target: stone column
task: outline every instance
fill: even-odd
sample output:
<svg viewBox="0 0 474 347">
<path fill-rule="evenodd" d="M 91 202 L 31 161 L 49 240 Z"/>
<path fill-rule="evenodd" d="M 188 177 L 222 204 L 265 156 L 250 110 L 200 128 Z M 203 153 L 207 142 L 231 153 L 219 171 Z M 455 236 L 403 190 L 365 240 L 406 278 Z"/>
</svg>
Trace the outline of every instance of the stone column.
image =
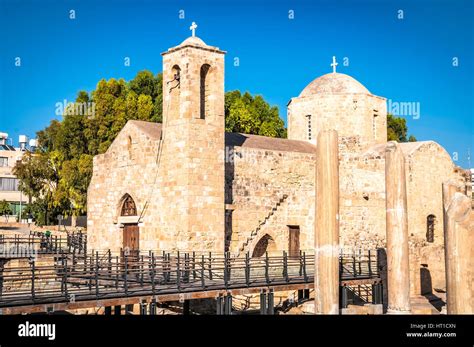
<svg viewBox="0 0 474 347">
<path fill-rule="evenodd" d="M 473 256 L 474 258 L 474 214 L 471 207 L 471 199 L 465 195 L 459 192 L 461 187 L 451 180 L 443 184 L 444 235 L 445 241 L 446 282 L 447 292 L 447 314 L 474 314 L 474 288 L 472 287 L 474 275 L 473 271 L 474 265 Z"/>
<path fill-rule="evenodd" d="M 405 172 L 405 160 L 401 149 L 396 142 L 389 142 L 386 147 L 385 168 L 386 194 L 386 216 L 387 250 L 388 313 L 410 313 L 410 282 L 409 259 L 408 230 L 406 181 Z"/>
<path fill-rule="evenodd" d="M 339 200 L 339 170 L 338 147 L 338 133 L 334 130 L 328 130 L 319 132 L 317 139 L 316 164 L 316 212 L 315 235 L 315 314 L 339 314 Z"/>
<path fill-rule="evenodd" d="M 448 208 L 456 192 L 460 190 L 460 186 L 453 180 L 450 180 L 443 183 L 442 189 L 443 199 L 443 222 L 445 249 L 445 266 L 446 288 L 446 307 L 450 314 L 454 314 L 456 305 L 455 284 L 455 278 L 456 274 L 455 267 L 455 261 L 452 261 L 456 248 L 454 234 L 453 236 L 454 228 L 448 226 L 448 221 L 449 219 L 447 213 Z"/>
</svg>

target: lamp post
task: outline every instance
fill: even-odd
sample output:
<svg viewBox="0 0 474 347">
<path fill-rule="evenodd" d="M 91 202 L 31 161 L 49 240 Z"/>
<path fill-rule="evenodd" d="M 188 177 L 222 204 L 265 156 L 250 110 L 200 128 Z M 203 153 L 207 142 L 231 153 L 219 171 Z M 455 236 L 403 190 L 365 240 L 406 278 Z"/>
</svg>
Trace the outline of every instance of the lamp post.
<svg viewBox="0 0 474 347">
<path fill-rule="evenodd" d="M 20 211 L 19 218 L 19 222 L 21 225 L 22 217 L 22 193 L 20 189 Z"/>
</svg>

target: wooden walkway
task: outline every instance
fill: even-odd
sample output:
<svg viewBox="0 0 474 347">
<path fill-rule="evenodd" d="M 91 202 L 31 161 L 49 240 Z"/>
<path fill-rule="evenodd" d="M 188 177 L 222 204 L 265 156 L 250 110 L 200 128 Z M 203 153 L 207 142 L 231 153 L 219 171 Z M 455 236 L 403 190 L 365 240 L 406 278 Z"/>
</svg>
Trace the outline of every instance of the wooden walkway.
<svg viewBox="0 0 474 347">
<path fill-rule="evenodd" d="M 108 252 L 96 252 L 88 255 L 62 254 L 40 256 L 40 261 L 32 261 L 22 266 L 4 267 L 0 277 L 0 309 L 2 314 L 13 314 L 69 310 L 82 308 L 160 302 L 213 298 L 230 294 L 235 295 L 259 293 L 263 291 L 286 291 L 313 288 L 314 256 L 305 252 L 300 252 L 299 256 L 291 257 L 285 252 L 278 255 L 266 255 L 260 258 L 252 258 L 247 255 L 241 258 L 233 258 L 228 254 L 201 253 L 195 252 L 186 253 L 146 252 L 125 255 Z M 341 285 L 367 285 L 380 283 L 376 257 L 369 253 L 362 255 L 340 255 L 340 277 Z"/>
</svg>

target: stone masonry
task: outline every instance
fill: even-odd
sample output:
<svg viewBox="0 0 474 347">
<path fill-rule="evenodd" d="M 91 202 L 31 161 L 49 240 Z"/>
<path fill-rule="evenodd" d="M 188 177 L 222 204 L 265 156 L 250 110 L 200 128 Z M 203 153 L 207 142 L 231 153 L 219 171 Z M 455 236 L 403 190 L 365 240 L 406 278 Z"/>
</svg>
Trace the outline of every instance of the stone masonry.
<svg viewBox="0 0 474 347">
<path fill-rule="evenodd" d="M 224 133 L 224 51 L 206 44 L 198 37 L 190 37 L 181 44 L 163 53 L 163 124 L 129 121 L 106 152 L 94 158 L 94 170 L 88 193 L 88 229 L 90 249 L 111 249 L 116 251 L 123 247 L 123 228 L 130 224 L 139 225 L 139 249 L 230 252 L 235 256 L 241 256 L 248 252 L 252 256 L 260 256 L 262 251 L 279 252 L 290 249 L 291 232 L 299 230 L 297 243 L 300 250 L 312 250 L 314 246 L 316 138 L 319 131 L 333 129 L 339 133 L 339 195 L 340 244 L 347 249 L 373 249 L 386 247 L 385 174 L 385 161 L 387 113 L 386 99 L 372 94 L 360 83 L 351 77 L 340 73 L 327 74 L 312 81 L 288 106 L 288 139 L 278 139 L 246 134 Z M 410 254 L 411 294 L 426 294 L 436 289 L 445 291 L 442 182 L 452 179 L 463 185 L 465 178 L 463 171 L 455 166 L 446 151 L 433 141 L 399 144 L 405 158 Z M 137 210 L 136 216 L 121 216 L 123 202 L 128 196 L 132 198 Z"/>
</svg>

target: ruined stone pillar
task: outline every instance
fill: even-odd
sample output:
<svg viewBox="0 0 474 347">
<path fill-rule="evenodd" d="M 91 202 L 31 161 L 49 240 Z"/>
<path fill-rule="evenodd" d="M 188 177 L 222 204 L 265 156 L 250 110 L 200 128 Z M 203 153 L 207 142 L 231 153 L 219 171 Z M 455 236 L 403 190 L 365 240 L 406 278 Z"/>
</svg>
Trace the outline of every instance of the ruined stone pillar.
<svg viewBox="0 0 474 347">
<path fill-rule="evenodd" d="M 446 293 L 447 311 L 449 309 L 451 315 L 455 310 L 456 305 L 455 286 L 455 278 L 456 274 L 455 267 L 455 261 L 450 260 L 454 257 L 453 253 L 456 249 L 455 240 L 453 236 L 454 228 L 448 228 L 448 221 L 447 210 L 456 192 L 460 190 L 460 186 L 453 180 L 450 180 L 443 183 L 442 189 L 443 199 L 443 222 L 445 249 L 445 266 L 446 288 Z"/>
<path fill-rule="evenodd" d="M 339 314 L 339 193 L 339 170 L 338 147 L 338 133 L 334 130 L 319 132 L 317 139 L 316 164 L 316 212 L 315 235 L 315 314 Z"/>
<path fill-rule="evenodd" d="M 406 179 L 405 174 L 405 163 L 404 156 L 400 147 L 396 142 L 389 142 L 386 149 L 385 168 L 386 194 L 386 213 L 387 259 L 388 305 L 388 313 L 398 313 L 405 314 L 410 313 L 410 282 L 409 259 L 408 230 L 407 207 Z"/>
<path fill-rule="evenodd" d="M 458 192 L 460 187 L 452 181 L 448 181 L 443 184 L 444 235 L 445 239 L 446 282 L 447 292 L 447 314 L 474 314 L 474 289 L 472 286 L 474 275 L 474 263 L 473 259 L 474 255 L 474 214 L 471 207 L 472 202 L 470 198 L 463 194 Z"/>
</svg>

